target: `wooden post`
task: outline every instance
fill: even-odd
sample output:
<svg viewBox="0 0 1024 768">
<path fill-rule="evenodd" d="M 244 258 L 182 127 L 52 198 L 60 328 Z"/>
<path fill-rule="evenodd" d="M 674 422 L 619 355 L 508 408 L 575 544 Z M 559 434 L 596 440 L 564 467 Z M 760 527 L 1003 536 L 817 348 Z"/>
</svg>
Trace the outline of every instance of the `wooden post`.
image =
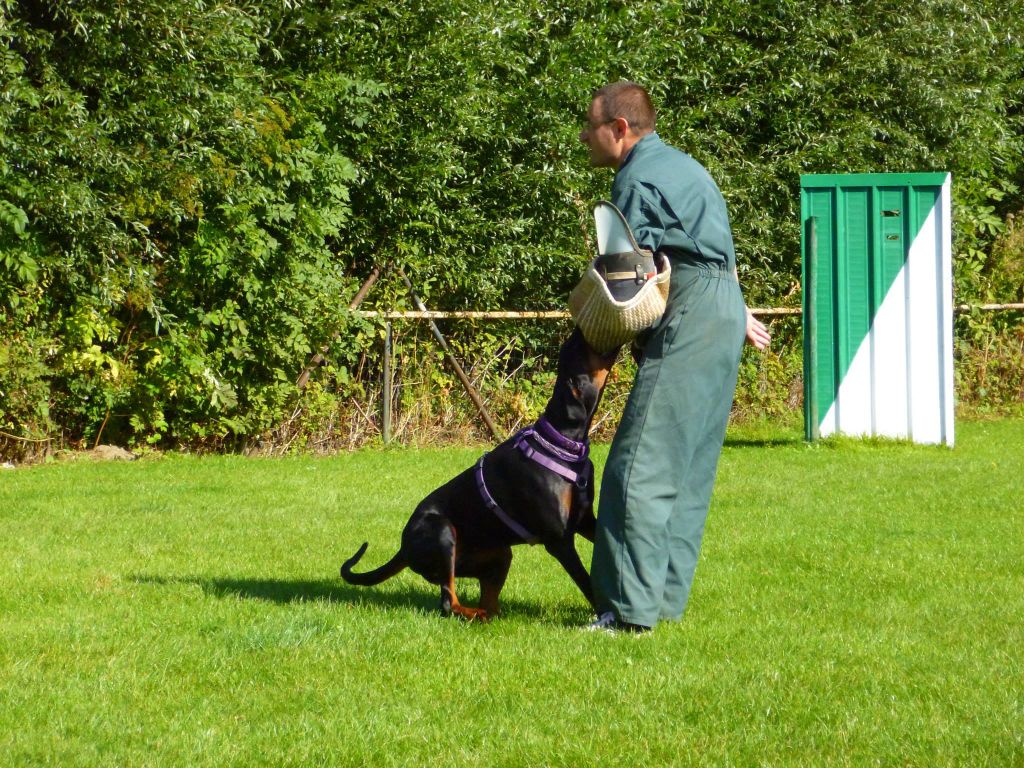
<svg viewBox="0 0 1024 768">
<path fill-rule="evenodd" d="M 444 352 L 447 360 L 455 371 L 464 388 L 474 404 L 495 440 L 501 441 L 505 438 L 499 431 L 489 414 L 481 398 L 471 383 L 464 371 L 451 352 L 442 334 L 434 321 L 429 319 L 429 325 L 432 333 Z M 421 312 L 428 312 L 415 291 L 411 282 L 400 267 L 398 272 L 409 291 L 414 303 Z"/>
<path fill-rule="evenodd" d="M 298 390 L 303 390 L 307 384 L 312 370 L 321 365 L 325 362 L 325 357 L 331 345 L 327 344 L 321 348 L 320 352 L 314 355 L 300 374 L 296 382 Z M 349 306 L 349 312 L 357 309 L 379 277 L 382 269 L 378 266 L 374 266 L 369 276 L 364 282 Z M 341 334 L 340 330 L 333 334 L 331 342 L 335 341 Z"/>
</svg>

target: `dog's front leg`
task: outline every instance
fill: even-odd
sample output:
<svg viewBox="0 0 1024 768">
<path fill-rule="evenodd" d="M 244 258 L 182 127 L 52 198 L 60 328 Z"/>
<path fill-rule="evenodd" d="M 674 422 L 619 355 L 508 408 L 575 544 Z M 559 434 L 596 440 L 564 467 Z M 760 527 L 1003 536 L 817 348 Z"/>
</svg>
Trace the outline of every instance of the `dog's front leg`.
<svg viewBox="0 0 1024 768">
<path fill-rule="evenodd" d="M 590 604 L 594 606 L 594 597 L 590 577 L 575 548 L 574 537 L 572 534 L 553 543 L 545 544 L 545 549 L 560 563 L 576 584 Z"/>
<path fill-rule="evenodd" d="M 596 520 L 592 505 L 584 507 L 580 515 L 575 532 L 591 542 L 594 542 L 596 533 Z"/>
<path fill-rule="evenodd" d="M 574 485 L 573 492 L 573 513 L 576 533 L 593 542 L 596 534 L 596 519 L 594 513 L 594 468 L 592 463 L 588 461 L 582 475 L 584 479 L 582 483 Z"/>
<path fill-rule="evenodd" d="M 499 599 L 500 593 L 506 581 L 512 560 L 512 552 L 511 547 L 503 547 L 488 553 L 489 556 L 479 569 L 479 580 L 481 592 L 480 608 L 485 612 L 487 618 L 493 618 L 497 616 L 499 611 Z"/>
</svg>

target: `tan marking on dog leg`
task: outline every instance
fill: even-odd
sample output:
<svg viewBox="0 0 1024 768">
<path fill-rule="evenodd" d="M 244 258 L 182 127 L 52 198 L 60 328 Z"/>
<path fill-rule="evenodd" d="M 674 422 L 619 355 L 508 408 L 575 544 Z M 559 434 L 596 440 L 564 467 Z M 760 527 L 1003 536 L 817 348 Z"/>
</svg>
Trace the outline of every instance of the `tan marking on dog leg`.
<svg viewBox="0 0 1024 768">
<path fill-rule="evenodd" d="M 459 616 L 470 621 L 477 620 L 484 621 L 488 621 L 488 615 L 485 610 L 478 608 L 472 608 L 461 604 L 458 599 L 456 591 L 454 571 L 454 564 L 449 579 L 447 587 L 448 593 L 451 597 L 451 608 L 452 614 Z"/>
</svg>

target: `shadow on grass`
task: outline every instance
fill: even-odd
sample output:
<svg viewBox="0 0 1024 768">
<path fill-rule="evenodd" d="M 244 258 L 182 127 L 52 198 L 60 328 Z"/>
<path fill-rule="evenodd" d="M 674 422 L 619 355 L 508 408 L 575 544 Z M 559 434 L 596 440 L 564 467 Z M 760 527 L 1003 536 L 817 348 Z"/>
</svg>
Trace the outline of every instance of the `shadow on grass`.
<svg viewBox="0 0 1024 768">
<path fill-rule="evenodd" d="M 790 437 L 782 437 L 780 438 L 726 438 L 724 442 L 724 447 L 739 448 L 771 448 L 799 446 L 805 444 L 804 438 Z"/>
<path fill-rule="evenodd" d="M 318 580 L 251 579 L 204 577 L 175 577 L 137 575 L 130 577 L 133 582 L 144 585 L 167 586 L 185 585 L 198 586 L 204 593 L 218 598 L 255 600 L 283 604 L 311 602 L 330 602 L 377 606 L 383 608 L 411 609 L 418 612 L 431 613 L 437 610 L 440 592 L 425 583 L 419 588 L 410 585 L 394 586 L 384 589 L 354 586 L 339 581 Z M 520 615 L 538 619 L 547 617 L 545 610 L 533 603 L 512 599 L 502 601 L 502 613 Z M 476 605 L 480 592 L 474 588 L 460 590 L 460 601 L 470 605 Z"/>
</svg>

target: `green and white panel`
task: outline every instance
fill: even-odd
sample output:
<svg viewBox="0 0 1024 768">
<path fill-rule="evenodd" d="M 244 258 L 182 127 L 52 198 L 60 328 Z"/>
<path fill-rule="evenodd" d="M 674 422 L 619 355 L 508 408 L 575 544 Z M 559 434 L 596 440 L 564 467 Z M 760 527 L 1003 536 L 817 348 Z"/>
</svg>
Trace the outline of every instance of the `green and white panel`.
<svg viewBox="0 0 1024 768">
<path fill-rule="evenodd" d="M 801 178 L 805 338 L 805 420 L 808 439 L 836 433 L 910 438 L 916 442 L 953 444 L 952 295 L 950 175 L 945 173 L 813 175 Z"/>
</svg>

